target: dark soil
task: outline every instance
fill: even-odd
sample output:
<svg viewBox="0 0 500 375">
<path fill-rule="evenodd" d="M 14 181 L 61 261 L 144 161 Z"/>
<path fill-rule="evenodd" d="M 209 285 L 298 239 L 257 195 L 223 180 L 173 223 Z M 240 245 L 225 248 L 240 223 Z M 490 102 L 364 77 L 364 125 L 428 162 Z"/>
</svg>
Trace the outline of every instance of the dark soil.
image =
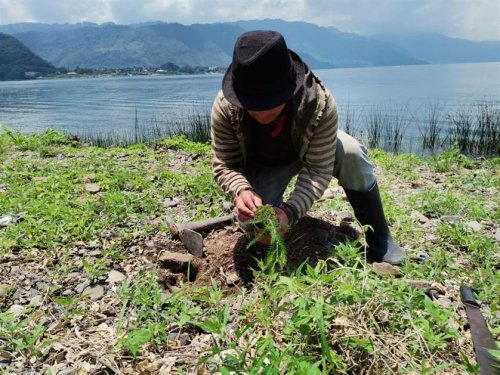
<svg viewBox="0 0 500 375">
<path fill-rule="evenodd" d="M 211 279 L 215 279 L 218 284 L 229 289 L 238 285 L 251 283 L 253 279 L 253 269 L 257 269 L 257 260 L 265 257 L 268 247 L 259 243 L 254 244 L 248 248 L 251 238 L 236 227 L 225 227 L 225 228 L 213 231 L 204 237 L 204 257 L 193 257 L 193 269 L 190 274 L 175 273 L 170 269 L 160 267 L 158 271 L 159 280 L 168 288 L 178 285 L 180 281 L 191 281 L 197 286 L 211 283 Z M 334 248 L 341 243 L 358 238 L 358 233 L 348 223 L 337 226 L 317 218 L 304 217 L 286 234 L 285 239 L 288 266 L 293 269 L 305 262 L 314 265 L 321 259 L 326 259 L 333 255 Z M 156 261 L 162 250 L 185 253 L 189 252 L 181 243 L 166 238 L 161 241 L 156 240 L 158 252 L 150 253 L 152 261 Z M 236 273 L 238 278 L 229 282 L 227 276 Z"/>
</svg>

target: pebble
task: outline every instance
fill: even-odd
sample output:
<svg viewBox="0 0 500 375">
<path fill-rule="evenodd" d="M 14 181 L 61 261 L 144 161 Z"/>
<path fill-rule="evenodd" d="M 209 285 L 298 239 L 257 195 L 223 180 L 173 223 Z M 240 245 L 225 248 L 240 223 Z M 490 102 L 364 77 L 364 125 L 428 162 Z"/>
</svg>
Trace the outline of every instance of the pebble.
<svg viewBox="0 0 500 375">
<path fill-rule="evenodd" d="M 452 302 L 449 298 L 443 297 L 439 297 L 439 298 L 434 301 L 434 302 L 437 306 L 442 308 L 444 309 L 448 309 L 452 306 Z"/>
<path fill-rule="evenodd" d="M 93 250 L 89 252 L 88 251 L 87 256 L 92 257 L 98 257 L 102 255 L 102 254 L 101 250 Z"/>
<path fill-rule="evenodd" d="M 172 197 L 174 198 L 168 198 L 164 199 L 163 204 L 167 207 L 174 207 L 178 205 L 181 201 L 181 199 L 177 197 Z"/>
<path fill-rule="evenodd" d="M 114 270 L 112 270 L 108 275 L 107 281 L 109 282 L 107 283 L 118 283 L 124 281 L 126 278 L 126 276 L 122 273 L 118 271 Z"/>
<path fill-rule="evenodd" d="M 12 305 L 11 305 L 9 309 L 5 312 L 13 314 L 16 317 L 20 316 L 25 310 L 25 307 L 21 305 L 16 304 Z"/>
<path fill-rule="evenodd" d="M 98 285 L 94 287 L 88 287 L 83 291 L 82 296 L 86 296 L 90 297 L 91 300 L 97 300 L 103 297 L 104 293 L 104 289 L 102 286 Z"/>
<path fill-rule="evenodd" d="M 43 296 L 39 294 L 33 297 L 32 297 L 29 304 L 32 306 L 36 306 L 37 307 L 42 305 L 43 301 Z"/>
<path fill-rule="evenodd" d="M 240 280 L 240 278 L 238 274 L 234 271 L 232 271 L 228 273 L 226 277 L 226 282 L 228 285 L 229 286 L 233 286 L 238 284 Z"/>
<path fill-rule="evenodd" d="M 388 263 L 384 262 L 379 262 L 381 263 L 373 263 L 372 266 L 373 270 L 376 274 L 381 276 L 388 275 L 397 276 L 395 277 L 402 276 L 402 275 L 401 271 L 396 267 Z"/>
<path fill-rule="evenodd" d="M 342 211 L 338 213 L 338 217 L 340 221 L 345 221 L 350 222 L 355 220 L 354 215 L 349 211 Z"/>
<path fill-rule="evenodd" d="M 81 294 L 85 288 L 89 285 L 89 281 L 87 280 L 85 280 L 85 281 L 76 286 L 75 291 L 79 294 Z"/>
<path fill-rule="evenodd" d="M 233 203 L 228 201 L 224 201 L 222 204 L 224 212 L 231 212 L 233 208 Z"/>
<path fill-rule="evenodd" d="M 430 289 L 432 285 L 432 282 L 425 280 L 408 280 L 408 285 L 410 285 L 412 287 L 422 289 Z"/>
<path fill-rule="evenodd" d="M 71 367 L 63 369 L 58 372 L 57 371 L 57 375 L 71 375 L 75 373 L 76 371 L 77 370 L 73 367 Z"/>
<path fill-rule="evenodd" d="M 5 227 L 11 224 L 16 223 L 19 219 L 15 217 L 7 215 L 0 215 L 0 227 Z"/>
<path fill-rule="evenodd" d="M 13 289 L 13 288 L 11 285 L 7 284 L 0 284 L 0 297 L 6 297 L 10 294 Z"/>
<path fill-rule="evenodd" d="M 473 231 L 478 232 L 482 230 L 482 225 L 476 221 L 470 221 L 466 223 L 467 226 L 473 230 Z"/>
<path fill-rule="evenodd" d="M 419 212 L 415 210 L 411 212 L 410 217 L 412 219 L 422 224 L 428 223 L 431 220 Z"/>
<path fill-rule="evenodd" d="M 334 198 L 337 194 L 337 192 L 336 190 L 331 188 L 327 188 L 324 192 L 320 199 L 321 200 L 325 200 Z"/>
<path fill-rule="evenodd" d="M 451 223 L 458 223 L 462 220 L 461 219 L 459 216 L 453 215 L 443 215 L 445 216 L 441 216 L 440 219 L 442 222 Z"/>
<path fill-rule="evenodd" d="M 100 191 L 100 187 L 98 185 L 94 184 L 87 183 L 86 185 L 85 183 L 85 191 L 90 192 L 88 193 L 94 194 L 98 193 Z"/>
<path fill-rule="evenodd" d="M 187 254 L 165 251 L 167 252 L 162 253 L 158 259 L 158 261 L 161 265 L 161 266 L 169 269 L 175 273 L 187 273 L 189 268 L 192 267 L 192 263 L 193 257 L 191 254 Z"/>
<path fill-rule="evenodd" d="M 497 228 L 495 232 L 495 240 L 498 242 L 500 242 L 500 228 Z"/>
<path fill-rule="evenodd" d="M 46 182 L 48 181 L 48 177 L 44 176 L 37 176 L 39 177 L 34 177 L 33 176 L 32 181 L 41 182 Z"/>
</svg>

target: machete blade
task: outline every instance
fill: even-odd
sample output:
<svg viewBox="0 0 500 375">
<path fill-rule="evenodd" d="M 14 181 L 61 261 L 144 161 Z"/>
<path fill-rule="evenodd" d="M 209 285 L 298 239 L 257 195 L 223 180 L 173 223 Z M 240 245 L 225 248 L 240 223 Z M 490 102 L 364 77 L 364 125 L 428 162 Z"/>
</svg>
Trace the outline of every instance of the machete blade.
<svg viewBox="0 0 500 375">
<path fill-rule="evenodd" d="M 183 229 L 180 233 L 180 237 L 182 242 L 190 253 L 198 257 L 203 257 L 203 238 L 201 234 L 190 229 Z"/>
</svg>

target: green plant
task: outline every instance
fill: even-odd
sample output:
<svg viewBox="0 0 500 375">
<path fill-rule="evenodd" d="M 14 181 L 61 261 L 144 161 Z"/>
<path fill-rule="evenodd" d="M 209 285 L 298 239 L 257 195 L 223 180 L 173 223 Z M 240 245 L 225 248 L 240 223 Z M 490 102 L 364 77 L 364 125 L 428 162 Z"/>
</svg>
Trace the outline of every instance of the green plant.
<svg viewBox="0 0 500 375">
<path fill-rule="evenodd" d="M 36 356 L 41 356 L 41 339 L 46 329 L 44 319 L 39 319 L 38 322 L 31 316 L 21 317 L 9 312 L 0 313 L 0 343 L 4 349 L 16 352 L 28 357 L 33 355 Z"/>
<path fill-rule="evenodd" d="M 88 262 L 86 259 L 82 259 L 82 263 L 84 271 L 88 278 L 91 283 L 95 282 L 98 278 L 107 274 L 108 270 L 106 263 L 106 258 L 101 258 L 99 259 L 95 259 L 93 263 Z"/>
<path fill-rule="evenodd" d="M 275 262 L 282 270 L 286 264 L 286 249 L 284 241 L 279 231 L 280 224 L 273 207 L 269 205 L 264 205 L 257 208 L 254 219 L 250 222 L 258 228 L 255 238 L 247 244 L 247 249 L 257 242 L 265 240 L 269 238 L 270 247 L 266 261 L 266 268 Z"/>
</svg>

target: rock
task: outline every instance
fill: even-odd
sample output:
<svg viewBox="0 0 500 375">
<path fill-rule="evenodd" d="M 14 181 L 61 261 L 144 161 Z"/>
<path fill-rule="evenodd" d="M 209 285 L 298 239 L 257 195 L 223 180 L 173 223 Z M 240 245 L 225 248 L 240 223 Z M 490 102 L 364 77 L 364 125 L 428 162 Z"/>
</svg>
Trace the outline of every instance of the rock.
<svg viewBox="0 0 500 375">
<path fill-rule="evenodd" d="M 100 257 L 102 254 L 101 250 L 91 250 L 93 251 L 89 251 L 86 255 L 88 257 Z"/>
<path fill-rule="evenodd" d="M 13 305 L 11 305 L 9 309 L 5 312 L 13 314 L 16 318 L 17 317 L 24 313 L 25 309 L 25 307 L 21 305 L 15 304 Z"/>
<path fill-rule="evenodd" d="M 188 270 L 193 268 L 192 262 L 194 257 L 190 254 L 186 254 L 174 252 L 166 251 L 159 256 L 158 261 L 162 267 L 170 269 L 173 273 L 183 273 L 187 274 Z"/>
<path fill-rule="evenodd" d="M 424 289 L 427 290 L 431 288 L 432 284 L 432 282 L 425 280 L 408 280 L 407 282 L 409 286 L 420 289 Z"/>
<path fill-rule="evenodd" d="M 94 287 L 87 287 L 82 293 L 82 297 L 85 296 L 91 297 L 89 298 L 92 300 L 97 300 L 103 297 L 104 293 L 104 289 L 102 286 L 98 285 Z"/>
<path fill-rule="evenodd" d="M 108 280 L 107 278 L 108 283 L 118 283 L 126 279 L 126 276 L 122 273 L 115 270 L 112 270 L 108 275 Z"/>
<path fill-rule="evenodd" d="M 452 302 L 449 298 L 443 297 L 438 297 L 434 302 L 437 306 L 444 309 L 448 309 L 452 306 Z"/>
<path fill-rule="evenodd" d="M 354 215 L 349 211 L 342 211 L 338 213 L 338 217 L 341 222 L 343 221 L 348 222 L 353 222 L 355 219 Z"/>
<path fill-rule="evenodd" d="M 37 176 L 39 177 L 34 177 L 33 176 L 32 181 L 41 182 L 46 182 L 48 181 L 48 177 L 42 176 Z"/>
<path fill-rule="evenodd" d="M 320 199 L 321 200 L 325 200 L 334 198 L 336 194 L 335 190 L 330 188 L 327 188 L 324 192 Z"/>
<path fill-rule="evenodd" d="M 451 223 L 458 223 L 462 220 L 461 219 L 459 216 L 453 215 L 443 215 L 445 216 L 441 216 L 440 219 L 442 222 Z"/>
<path fill-rule="evenodd" d="M 19 218 L 7 215 L 0 215 L 0 227 L 5 227 L 9 225 L 13 224 L 19 221 Z"/>
<path fill-rule="evenodd" d="M 497 228 L 495 232 L 495 240 L 498 242 L 500 242 L 500 228 Z"/>
<path fill-rule="evenodd" d="M 389 275 L 398 277 L 402 275 L 401 271 L 397 267 L 385 262 L 382 262 L 378 263 L 373 263 L 372 266 L 373 270 L 377 275 L 382 276 Z"/>
<path fill-rule="evenodd" d="M 170 198 L 166 198 L 163 202 L 163 204 L 167 207 L 174 207 L 178 205 L 181 201 L 181 199 L 177 197 L 174 197 Z"/>
<path fill-rule="evenodd" d="M 99 186 L 95 184 L 87 183 L 84 188 L 85 190 L 86 191 L 92 194 L 95 194 L 99 192 L 100 191 L 100 187 Z"/>
<path fill-rule="evenodd" d="M 7 284 L 0 284 L 0 297 L 6 297 L 12 292 L 13 288 L 11 285 Z"/>
<path fill-rule="evenodd" d="M 4 185 L 0 185 L 0 193 L 6 193 L 7 191 L 7 187 Z"/>
<path fill-rule="evenodd" d="M 431 220 L 419 212 L 414 210 L 414 211 L 411 212 L 410 217 L 413 220 L 422 224 L 428 223 Z"/>
<path fill-rule="evenodd" d="M 240 278 L 237 272 L 233 271 L 231 272 L 229 272 L 226 277 L 226 282 L 228 285 L 229 286 L 234 286 L 238 284 L 240 280 Z"/>
<path fill-rule="evenodd" d="M 75 374 L 76 370 L 76 368 L 72 367 L 68 367 L 63 369 L 58 372 L 57 371 L 57 375 L 71 375 Z"/>
<path fill-rule="evenodd" d="M 222 204 L 224 212 L 231 212 L 233 208 L 233 203 L 228 201 L 224 201 Z"/>
<path fill-rule="evenodd" d="M 429 255 L 425 252 L 419 252 L 416 257 L 415 260 L 419 262 L 422 262 L 428 259 L 429 257 Z"/>
<path fill-rule="evenodd" d="M 181 334 L 178 339 L 180 345 L 183 346 L 189 345 L 191 341 L 191 336 L 187 333 L 181 333 Z"/>
<path fill-rule="evenodd" d="M 476 221 L 470 221 L 465 224 L 475 232 L 478 232 L 482 230 L 482 225 Z"/>
<path fill-rule="evenodd" d="M 37 307 L 42 305 L 43 303 L 43 299 L 44 299 L 42 295 L 40 294 L 38 294 L 31 298 L 30 302 L 28 303 L 32 306 L 36 306 Z"/>
</svg>

